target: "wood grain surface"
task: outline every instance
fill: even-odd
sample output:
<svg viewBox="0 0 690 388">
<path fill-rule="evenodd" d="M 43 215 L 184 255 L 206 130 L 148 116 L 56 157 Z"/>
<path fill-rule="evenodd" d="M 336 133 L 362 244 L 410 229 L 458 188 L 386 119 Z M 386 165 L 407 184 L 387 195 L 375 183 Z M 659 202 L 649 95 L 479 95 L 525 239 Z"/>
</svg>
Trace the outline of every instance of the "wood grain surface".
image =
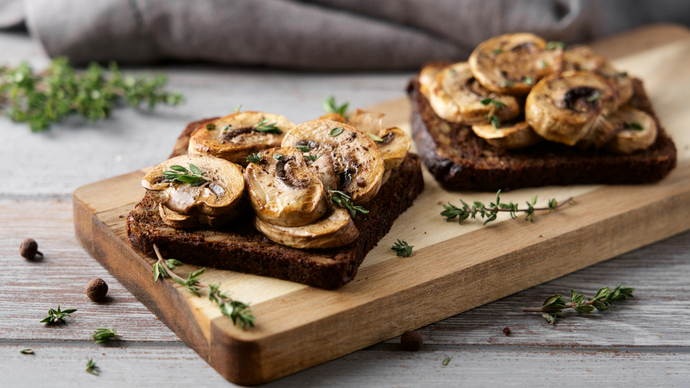
<svg viewBox="0 0 690 388">
<path fill-rule="evenodd" d="M 172 87 L 187 95 L 187 105 L 149 115 L 124 110 L 116 112 L 113 120 L 93 125 L 76 120 L 53 128 L 49 133 L 36 135 L 23 126 L 0 120 L 0 134 L 11 144 L 0 153 L 2 165 L 18 165 L 6 173 L 10 176 L 0 188 L 0 261 L 7 269 L 0 274 L 0 372 L 5 386 L 114 386 L 131 385 L 157 387 L 194 384 L 198 386 L 230 386 L 227 382 L 163 325 L 80 247 L 74 237 L 70 193 L 80 185 L 156 163 L 167 155 L 169 146 L 185 123 L 202 112 L 209 114 L 252 100 L 251 109 L 270 109 L 304 120 L 320 113 L 319 100 L 330 93 L 359 107 L 404 96 L 401 88 L 409 74 L 319 75 L 193 67 L 167 67 Z M 689 300 L 687 279 L 690 274 L 690 234 L 683 234 L 419 329 L 425 337 L 425 348 L 416 354 L 400 350 L 398 337 L 271 383 L 266 386 L 444 386 L 468 383 L 473 386 L 507 386 L 546 385 L 619 387 L 640 386 L 685 387 L 688 377 Z M 546 325 L 538 315 L 521 313 L 520 308 L 539 306 L 545 295 L 574 288 L 590 294 L 602 285 L 613 285 L 620 281 L 637 287 L 636 297 L 607 311 L 589 316 L 570 315 L 555 326 Z M 47 61 L 39 48 L 24 35 L 1 33 L 2 62 L 17 63 L 24 58 L 41 65 Z M 47 328 L 37 322 L 57 303 L 80 309 L 64 327 Z M 102 304 L 91 303 L 81 291 L 90 278 L 99 276 L 110 284 L 110 301 Z M 41 262 L 26 262 L 16 250 L 22 238 L 36 237 L 47 257 Z M 655 36 L 657 46 L 666 37 L 688 36 L 684 27 L 657 26 L 633 32 L 644 39 Z M 121 341 L 105 346 L 93 344 L 89 336 L 94 328 L 113 325 L 123 335 Z M 290 97 L 256 95 L 255 90 L 271 85 L 291 92 Z M 94 357 L 102 369 L 99 378 L 82 371 L 87 358 Z M 624 51 L 622 57 L 638 50 L 635 42 L 603 53 Z M 17 350 L 28 347 L 35 349 L 36 356 L 20 355 Z M 514 333 L 508 338 L 500 331 L 508 325 Z M 689 87 L 686 80 L 673 83 L 676 88 Z M 453 358 L 447 367 L 440 364 L 446 356 Z M 651 98 L 655 102 L 664 95 L 658 93 Z"/>
</svg>

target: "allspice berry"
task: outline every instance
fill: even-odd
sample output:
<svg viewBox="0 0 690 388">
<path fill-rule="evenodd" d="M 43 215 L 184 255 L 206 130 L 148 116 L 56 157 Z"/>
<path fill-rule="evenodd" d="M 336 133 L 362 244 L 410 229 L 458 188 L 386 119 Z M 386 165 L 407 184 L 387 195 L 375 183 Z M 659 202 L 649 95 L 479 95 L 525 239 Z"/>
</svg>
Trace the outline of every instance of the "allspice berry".
<svg viewBox="0 0 690 388">
<path fill-rule="evenodd" d="M 401 337 L 401 344 L 404 349 L 412 351 L 416 351 L 420 350 L 423 344 L 423 339 L 422 335 L 418 332 L 414 331 L 405 331 Z"/>
<path fill-rule="evenodd" d="M 38 251 L 38 245 L 35 240 L 31 238 L 27 238 L 21 243 L 20 248 L 20 255 L 29 260 L 34 259 L 37 254 L 43 256 L 42 252 Z"/>
<path fill-rule="evenodd" d="M 98 301 L 105 297 L 108 291 L 108 287 L 107 283 L 103 280 L 99 278 L 94 278 L 89 281 L 86 287 L 86 293 L 89 298 L 93 301 Z"/>
</svg>

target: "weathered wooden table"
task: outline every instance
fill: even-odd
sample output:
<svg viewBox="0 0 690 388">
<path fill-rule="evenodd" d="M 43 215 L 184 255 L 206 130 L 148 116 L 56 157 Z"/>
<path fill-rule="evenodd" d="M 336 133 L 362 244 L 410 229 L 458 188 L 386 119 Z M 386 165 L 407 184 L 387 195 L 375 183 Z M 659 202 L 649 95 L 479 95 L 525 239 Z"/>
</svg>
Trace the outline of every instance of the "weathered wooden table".
<svg viewBox="0 0 690 388">
<path fill-rule="evenodd" d="M 321 114 L 320 100 L 331 94 L 357 108 L 403 96 L 404 84 L 411 74 L 313 74 L 187 66 L 156 69 L 169 73 L 171 87 L 184 93 L 188 102 L 179 108 L 164 108 L 152 113 L 117 110 L 113 119 L 95 124 L 73 119 L 42 134 L 31 134 L 27 127 L 0 119 L 3 148 L 0 157 L 4 177 L 0 195 L 0 264 L 5 268 L 0 277 L 0 386 L 182 386 L 231 386 L 159 321 L 83 250 L 74 237 L 71 194 L 77 186 L 153 165 L 164 159 L 182 128 L 189 121 L 232 110 L 235 105 L 285 114 L 298 123 Z M 690 233 L 685 233 L 420 329 L 426 343 L 421 352 L 402 351 L 398 337 L 272 383 L 267 386 L 454 386 L 462 384 L 477 386 L 687 386 L 690 342 L 690 289 Z M 574 289 L 590 294 L 603 285 L 614 286 L 619 282 L 636 288 L 636 297 L 605 312 L 582 315 L 571 314 L 551 327 L 539 315 L 520 312 L 523 307 L 538 307 L 545 296 Z M 34 42 L 22 34 L 0 34 L 0 63 L 14 64 L 26 59 L 39 67 L 49 61 Z M 689 36 L 689 31 L 677 27 L 659 26 L 636 32 L 640 47 Z M 67 326 L 46 327 L 40 323 L 49 307 L 78 308 Z M 109 298 L 101 303 L 90 302 L 84 293 L 85 284 L 93 277 L 101 277 L 110 285 Z M 25 237 L 37 239 L 45 258 L 28 262 L 18 255 L 18 246 Z M 90 336 L 97 327 L 116 327 L 122 340 L 106 345 L 95 345 Z M 102 370 L 99 378 L 83 372 L 87 358 L 94 358 Z M 607 53 L 611 57 L 621 56 L 637 47 L 620 47 L 619 51 Z M 23 348 L 33 348 L 35 355 L 19 354 Z M 512 334 L 506 338 L 502 329 L 510 327 Z M 446 357 L 452 358 L 446 367 L 441 364 Z"/>
</svg>

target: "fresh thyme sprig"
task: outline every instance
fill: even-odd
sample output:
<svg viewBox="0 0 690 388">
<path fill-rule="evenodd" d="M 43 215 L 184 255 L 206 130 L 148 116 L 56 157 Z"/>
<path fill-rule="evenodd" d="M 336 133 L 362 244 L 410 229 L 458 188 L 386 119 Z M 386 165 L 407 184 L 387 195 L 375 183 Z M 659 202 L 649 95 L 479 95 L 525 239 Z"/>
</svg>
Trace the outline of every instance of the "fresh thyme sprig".
<svg viewBox="0 0 690 388">
<path fill-rule="evenodd" d="M 396 251 L 396 255 L 398 256 L 405 257 L 410 257 L 412 253 L 412 248 L 415 246 L 409 246 L 407 242 L 406 241 L 402 241 L 399 239 L 397 239 L 397 243 L 396 241 L 391 248 L 392 250 Z"/>
<path fill-rule="evenodd" d="M 268 119 L 264 118 L 254 127 L 255 131 L 266 133 L 274 133 L 278 134 L 282 133 L 282 130 L 277 126 L 277 122 L 269 123 Z"/>
<path fill-rule="evenodd" d="M 451 204 L 443 205 L 444 211 L 440 213 L 448 221 L 458 217 L 460 225 L 465 219 L 470 218 L 475 219 L 478 214 L 484 220 L 484 225 L 490 222 L 495 221 L 499 212 L 509 212 L 512 219 L 517 219 L 517 213 L 526 213 L 525 220 L 532 222 L 535 211 L 540 211 L 547 210 L 550 212 L 574 201 L 572 197 L 567 199 L 560 204 L 554 199 L 548 199 L 548 207 L 542 208 L 534 208 L 537 200 L 537 195 L 533 196 L 530 201 L 526 202 L 528 209 L 519 209 L 518 205 L 512 202 L 506 203 L 500 203 L 500 197 L 501 189 L 496 194 L 496 202 L 490 202 L 488 206 L 483 203 L 475 200 L 471 206 L 461 199 L 462 209 Z"/>
<path fill-rule="evenodd" d="M 104 343 L 109 341 L 113 339 L 118 336 L 116 330 L 112 328 L 97 328 L 92 336 L 96 344 Z"/>
<path fill-rule="evenodd" d="M 567 302 L 565 298 L 559 294 L 555 294 L 548 297 L 544 302 L 541 308 L 535 308 L 523 309 L 523 312 L 541 312 L 544 319 L 550 324 L 554 324 L 557 318 L 561 318 L 565 316 L 562 311 L 564 309 L 573 309 L 580 313 L 589 313 L 596 309 L 602 311 L 606 310 L 616 302 L 625 300 L 629 297 L 633 297 L 634 288 L 626 287 L 622 287 L 622 283 L 618 283 L 620 284 L 612 290 L 608 287 L 600 288 L 593 298 L 588 298 L 585 302 L 585 295 L 577 293 L 575 290 L 571 290 L 570 302 Z"/>
<path fill-rule="evenodd" d="M 629 124 L 629 127 L 633 130 L 639 131 L 644 130 L 644 127 L 638 122 L 633 122 Z"/>
<path fill-rule="evenodd" d="M 308 152 L 312 149 L 307 145 L 298 145 L 300 144 L 294 146 L 294 147 L 303 152 Z"/>
<path fill-rule="evenodd" d="M 368 133 L 369 137 L 375 142 L 383 142 L 383 139 L 380 137 L 372 133 Z"/>
<path fill-rule="evenodd" d="M 493 126 L 497 129 L 500 127 L 500 121 L 499 117 L 495 114 L 495 110 L 504 108 L 507 105 L 502 102 L 495 99 L 489 98 L 485 98 L 480 101 L 485 106 L 490 104 L 494 105 L 490 109 L 490 111 L 485 116 Z"/>
<path fill-rule="evenodd" d="M 93 360 L 91 357 L 87 362 L 86 367 L 86 372 L 98 376 L 99 374 L 99 368 Z"/>
<path fill-rule="evenodd" d="M 116 62 L 111 62 L 108 71 L 96 63 L 90 64 L 85 72 L 77 72 L 69 64 L 67 58 L 61 57 L 53 60 L 45 71 L 36 74 L 27 62 L 13 68 L 0 67 L 0 107 L 12 121 L 27 123 L 33 132 L 42 132 L 69 115 L 80 115 L 92 121 L 104 119 L 110 116 L 114 107 L 124 102 L 135 109 L 144 104 L 153 110 L 157 104 L 178 105 L 184 100 L 181 94 L 167 92 L 163 89 L 167 81 L 165 75 L 156 75 L 152 77 L 138 77 L 123 74 L 118 68 Z"/>
<path fill-rule="evenodd" d="M 325 113 L 334 113 L 339 114 L 347 118 L 349 117 L 347 114 L 347 110 L 349 103 L 347 102 L 340 106 L 337 105 L 334 96 L 330 96 L 329 98 L 322 100 L 322 105 Z"/>
<path fill-rule="evenodd" d="M 179 165 L 174 165 L 170 166 L 170 170 L 164 171 L 162 173 L 167 180 L 173 182 L 187 183 L 194 187 L 199 186 L 211 180 L 210 178 L 203 176 L 207 174 L 193 164 L 189 163 L 189 170 Z"/>
<path fill-rule="evenodd" d="M 329 136 L 334 137 L 335 137 L 343 133 L 344 129 L 343 127 L 335 127 L 329 131 Z"/>
<path fill-rule="evenodd" d="M 351 217 L 355 217 L 358 212 L 366 214 L 370 212 L 361 206 L 355 206 L 351 199 L 351 197 L 341 191 L 335 190 L 328 190 L 331 194 L 331 199 L 334 204 L 340 207 L 347 209 L 350 213 Z"/>
<path fill-rule="evenodd" d="M 312 162 L 317 160 L 321 155 L 322 154 L 305 154 L 304 157 Z"/>
<path fill-rule="evenodd" d="M 507 106 L 506 105 L 506 104 L 498 100 L 491 98 L 486 98 L 480 101 L 482 104 L 483 105 L 487 106 L 485 105 L 493 104 L 493 106 L 497 109 L 501 109 Z"/>
<path fill-rule="evenodd" d="M 551 50 L 560 49 L 565 50 L 567 45 L 563 42 L 557 41 L 549 41 L 551 42 L 547 42 L 546 47 L 545 45 L 546 50 Z"/>
<path fill-rule="evenodd" d="M 53 323 L 66 323 L 65 318 L 71 316 L 71 313 L 76 312 L 78 309 L 69 309 L 61 310 L 60 304 L 56 309 L 50 309 L 47 317 L 40 321 L 42 323 L 52 324 Z"/>
<path fill-rule="evenodd" d="M 186 280 L 172 272 L 176 265 L 184 265 L 176 259 L 172 269 L 169 261 L 174 259 L 163 260 L 158 248 L 154 243 L 153 247 L 158 259 L 158 261 L 153 265 L 154 282 L 161 278 L 169 277 L 178 283 L 185 286 L 188 290 L 198 296 L 201 296 L 199 292 L 200 288 L 207 288 L 209 300 L 217 304 L 222 314 L 228 317 L 232 320 L 233 324 L 243 329 L 254 326 L 255 318 L 250 307 L 250 305 L 230 298 L 231 292 L 224 293 L 220 292 L 220 284 L 205 284 L 200 282 L 199 278 L 206 269 L 203 268 L 190 274 Z"/>
<path fill-rule="evenodd" d="M 247 162 L 250 163 L 258 163 L 261 161 L 262 157 L 260 152 L 258 152 L 254 154 L 249 154 L 246 159 Z"/>
</svg>

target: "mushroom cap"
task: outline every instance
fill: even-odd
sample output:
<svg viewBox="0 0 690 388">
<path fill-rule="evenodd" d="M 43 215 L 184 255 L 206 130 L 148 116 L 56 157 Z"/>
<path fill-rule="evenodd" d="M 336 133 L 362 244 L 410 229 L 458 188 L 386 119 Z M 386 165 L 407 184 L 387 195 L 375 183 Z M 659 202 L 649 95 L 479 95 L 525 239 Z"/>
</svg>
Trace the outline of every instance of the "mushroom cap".
<svg viewBox="0 0 690 388">
<path fill-rule="evenodd" d="M 244 166 L 248 165 L 246 159 L 248 155 L 266 149 L 280 146 L 284 134 L 294 128 L 295 124 L 283 116 L 269 113 L 252 111 L 245 111 L 229 115 L 199 126 L 192 134 L 190 138 L 188 150 L 189 154 L 198 154 L 215 156 Z M 253 129 L 265 119 L 267 124 L 275 123 L 282 133 L 262 132 Z"/>
<path fill-rule="evenodd" d="M 604 145 L 605 149 L 616 153 L 629 154 L 639 150 L 648 149 L 656 140 L 658 130 L 656 121 L 647 113 L 629 106 L 623 106 L 617 111 L 606 117 L 607 121 L 618 130 L 613 139 Z"/>
<path fill-rule="evenodd" d="M 499 148 L 510 149 L 524 148 L 535 144 L 543 140 L 540 136 L 536 134 L 526 121 L 523 121 L 512 124 L 502 124 L 498 129 L 491 124 L 479 125 L 473 125 L 472 128 L 476 135 L 486 140 L 489 144 Z"/>
</svg>

